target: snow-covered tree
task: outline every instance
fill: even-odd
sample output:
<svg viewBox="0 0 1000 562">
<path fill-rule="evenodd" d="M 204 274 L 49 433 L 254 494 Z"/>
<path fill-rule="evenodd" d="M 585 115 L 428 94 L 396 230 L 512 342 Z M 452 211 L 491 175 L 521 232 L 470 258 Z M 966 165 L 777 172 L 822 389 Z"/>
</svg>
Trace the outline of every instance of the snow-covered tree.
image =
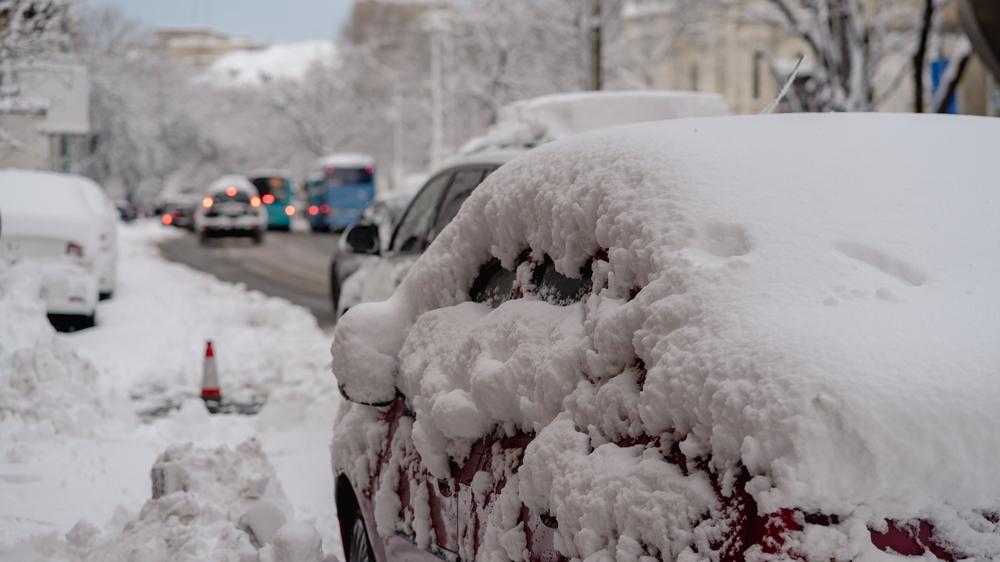
<svg viewBox="0 0 1000 562">
<path fill-rule="evenodd" d="M 0 111 L 31 105 L 37 101 L 20 99 L 21 94 L 17 79 L 20 68 L 34 59 L 65 48 L 68 43 L 67 20 L 68 0 L 0 0 Z M 16 148 L 19 142 L 7 134 L 0 125 L 0 151 Z"/>
</svg>

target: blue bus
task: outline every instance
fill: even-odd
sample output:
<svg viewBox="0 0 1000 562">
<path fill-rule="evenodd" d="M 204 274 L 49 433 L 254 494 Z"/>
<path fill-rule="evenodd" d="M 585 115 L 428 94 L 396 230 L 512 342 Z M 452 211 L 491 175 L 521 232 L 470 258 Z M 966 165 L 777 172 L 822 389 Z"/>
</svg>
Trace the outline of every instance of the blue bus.
<svg viewBox="0 0 1000 562">
<path fill-rule="evenodd" d="M 350 226 L 359 218 L 362 211 L 375 197 L 375 162 L 369 155 L 350 153 L 335 153 L 319 159 L 308 177 L 306 184 L 308 203 L 307 213 L 313 231 L 342 230 Z"/>
<path fill-rule="evenodd" d="M 248 174 L 248 178 L 257 189 L 262 202 L 267 211 L 268 223 L 268 230 L 290 230 L 292 221 L 296 211 L 294 203 L 294 194 L 293 185 L 289 172 L 282 170 L 256 170 Z"/>
</svg>

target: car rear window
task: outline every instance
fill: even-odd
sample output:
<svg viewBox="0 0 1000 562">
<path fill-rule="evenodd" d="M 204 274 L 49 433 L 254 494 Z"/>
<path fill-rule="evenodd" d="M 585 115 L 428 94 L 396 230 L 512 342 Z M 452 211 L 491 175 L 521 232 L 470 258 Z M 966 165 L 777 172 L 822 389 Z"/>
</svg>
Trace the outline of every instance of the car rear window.
<svg viewBox="0 0 1000 562">
<path fill-rule="evenodd" d="M 286 196 L 286 191 L 285 187 L 287 182 L 285 178 L 278 176 L 267 176 L 265 177 L 259 177 L 251 179 L 251 183 L 257 188 L 259 194 L 263 197 L 264 195 L 271 194 L 278 200 L 283 200 Z"/>
<path fill-rule="evenodd" d="M 333 168 L 328 170 L 327 175 L 328 184 L 333 187 L 372 182 L 373 172 L 368 168 Z"/>
<path fill-rule="evenodd" d="M 230 203 L 235 203 L 250 204 L 250 197 L 246 192 L 238 191 L 234 195 L 229 195 L 226 193 L 218 193 L 214 195 L 214 199 L 217 204 Z"/>
</svg>

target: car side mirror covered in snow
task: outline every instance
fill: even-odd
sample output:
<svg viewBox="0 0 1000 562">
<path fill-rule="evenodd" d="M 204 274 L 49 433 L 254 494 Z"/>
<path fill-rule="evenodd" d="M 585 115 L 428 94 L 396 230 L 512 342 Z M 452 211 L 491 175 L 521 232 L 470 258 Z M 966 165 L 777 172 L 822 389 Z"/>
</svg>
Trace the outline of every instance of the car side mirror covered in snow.
<svg viewBox="0 0 1000 562">
<path fill-rule="evenodd" d="M 378 255 L 380 251 L 379 229 L 376 225 L 360 223 L 351 227 L 345 235 L 346 242 L 353 253 L 367 255 Z"/>
</svg>

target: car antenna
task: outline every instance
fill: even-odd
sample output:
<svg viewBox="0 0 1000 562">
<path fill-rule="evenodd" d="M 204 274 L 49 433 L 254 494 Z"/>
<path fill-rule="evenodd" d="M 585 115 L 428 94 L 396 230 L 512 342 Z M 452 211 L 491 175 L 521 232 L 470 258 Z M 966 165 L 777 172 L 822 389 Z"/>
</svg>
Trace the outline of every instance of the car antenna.
<svg viewBox="0 0 1000 562">
<path fill-rule="evenodd" d="M 787 79 L 786 80 L 773 101 L 759 113 L 762 114 L 770 114 L 787 94 L 798 73 L 801 65 L 805 57 L 804 55 L 800 55 Z"/>
</svg>

